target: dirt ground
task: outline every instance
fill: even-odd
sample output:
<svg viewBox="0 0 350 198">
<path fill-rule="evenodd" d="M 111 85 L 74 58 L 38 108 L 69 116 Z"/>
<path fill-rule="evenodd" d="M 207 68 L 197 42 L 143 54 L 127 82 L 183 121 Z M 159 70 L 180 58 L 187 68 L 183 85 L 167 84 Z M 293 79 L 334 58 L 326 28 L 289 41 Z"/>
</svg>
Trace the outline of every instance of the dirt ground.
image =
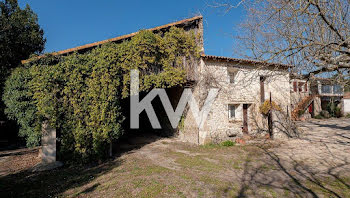
<svg viewBox="0 0 350 198">
<path fill-rule="evenodd" d="M 30 168 L 38 162 L 37 149 L 0 153 L 0 197 L 144 197 L 350 197 L 350 119 L 331 119 L 327 120 L 312 120 L 298 124 L 302 134 L 299 138 L 284 140 L 262 141 L 229 147 L 217 145 L 208 145 L 200 146 L 183 143 L 174 138 L 141 137 L 120 145 L 121 152 L 113 159 L 102 164 L 81 167 L 73 166 L 65 166 L 56 170 L 37 173 L 32 173 Z"/>
</svg>

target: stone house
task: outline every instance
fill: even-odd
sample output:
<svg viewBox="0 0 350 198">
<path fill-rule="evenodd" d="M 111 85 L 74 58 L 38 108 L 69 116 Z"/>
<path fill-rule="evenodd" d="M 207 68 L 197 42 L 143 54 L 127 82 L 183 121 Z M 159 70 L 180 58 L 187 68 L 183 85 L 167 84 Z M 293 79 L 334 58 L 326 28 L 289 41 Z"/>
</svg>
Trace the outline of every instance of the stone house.
<svg viewBox="0 0 350 198">
<path fill-rule="evenodd" d="M 260 107 L 265 100 L 271 99 L 281 108 L 280 115 L 274 114 L 274 121 L 275 125 L 274 132 L 274 137 L 284 137 L 283 130 L 278 126 L 282 121 L 289 120 L 290 110 L 290 92 L 289 83 L 290 79 L 288 70 L 291 66 L 287 65 L 261 62 L 257 61 L 224 57 L 205 55 L 202 54 L 199 67 L 200 78 L 194 88 L 194 93 L 199 101 L 203 100 L 209 88 L 214 87 L 220 90 L 212 106 L 208 117 L 202 129 L 198 129 L 194 123 L 194 119 L 189 113 L 185 121 L 184 129 L 180 132 L 179 136 L 181 140 L 194 143 L 201 144 L 209 142 L 220 142 L 228 139 L 233 140 L 238 137 L 246 135 L 263 135 L 267 133 L 267 119 L 260 111 Z"/>
<path fill-rule="evenodd" d="M 344 115 L 343 105 L 344 87 L 338 84 L 330 79 L 322 78 L 312 78 L 309 80 L 293 75 L 291 75 L 291 105 L 293 110 L 292 115 L 293 119 L 297 120 L 301 117 L 304 118 L 311 118 L 317 115 L 319 115 L 322 110 L 327 110 L 327 106 L 332 102 L 336 104 L 342 111 Z"/>
</svg>

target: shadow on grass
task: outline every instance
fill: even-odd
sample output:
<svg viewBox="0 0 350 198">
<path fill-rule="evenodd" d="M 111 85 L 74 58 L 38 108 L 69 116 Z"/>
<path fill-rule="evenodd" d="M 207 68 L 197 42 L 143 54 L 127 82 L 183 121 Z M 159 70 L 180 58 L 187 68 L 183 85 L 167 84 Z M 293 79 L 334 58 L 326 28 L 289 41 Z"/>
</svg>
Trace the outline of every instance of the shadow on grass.
<svg viewBox="0 0 350 198">
<path fill-rule="evenodd" d="M 66 166 L 53 170 L 33 173 L 30 169 L 0 177 L 0 197 L 55 197 L 59 196 L 64 192 L 68 190 L 83 186 L 101 175 L 105 174 L 124 163 L 119 157 L 126 153 L 133 152 L 138 149 L 142 148 L 142 147 L 159 139 L 157 136 L 140 136 L 136 137 L 134 136 L 132 140 L 125 140 L 119 141 L 114 149 L 114 154 L 113 158 L 101 164 L 79 165 Z M 100 184 L 98 183 L 76 194 L 77 196 L 94 191 Z M 9 154 L 8 156 L 16 155 L 17 156 L 24 155 L 31 151 L 28 148 L 29 152 L 21 151 Z"/>
<path fill-rule="evenodd" d="M 49 171 L 39 172 L 34 173 L 29 170 L 27 170 L 6 176 L 0 177 L 0 197 L 55 197 L 66 191 L 66 190 L 81 186 L 88 183 L 92 180 L 100 175 L 104 174 L 118 166 L 123 162 L 117 159 L 115 160 L 111 160 L 100 165 L 81 166 L 73 167 L 64 167 L 57 169 Z M 95 189 L 98 186 L 94 186 Z"/>
<path fill-rule="evenodd" d="M 243 172 L 240 176 L 240 187 L 237 192 L 237 197 L 256 197 L 267 196 L 266 193 L 270 193 L 271 197 L 311 197 L 315 198 L 320 197 L 350 197 L 350 177 L 349 173 L 350 162 L 346 159 L 342 159 L 336 157 L 338 161 L 337 165 L 333 165 L 332 161 L 336 158 L 329 159 L 325 159 L 323 164 L 328 164 L 327 168 L 323 170 L 314 169 L 312 166 L 308 165 L 302 161 L 295 160 L 293 154 L 283 158 L 271 150 L 263 147 L 265 146 L 258 146 L 265 157 L 259 162 L 249 160 L 245 160 L 243 168 Z"/>
<path fill-rule="evenodd" d="M 40 147 L 36 147 L 34 148 L 29 149 L 27 148 L 12 150 L 7 150 L 0 152 L 0 159 L 1 157 L 12 156 L 17 156 L 24 155 L 30 153 L 36 153 L 38 148 Z"/>
</svg>

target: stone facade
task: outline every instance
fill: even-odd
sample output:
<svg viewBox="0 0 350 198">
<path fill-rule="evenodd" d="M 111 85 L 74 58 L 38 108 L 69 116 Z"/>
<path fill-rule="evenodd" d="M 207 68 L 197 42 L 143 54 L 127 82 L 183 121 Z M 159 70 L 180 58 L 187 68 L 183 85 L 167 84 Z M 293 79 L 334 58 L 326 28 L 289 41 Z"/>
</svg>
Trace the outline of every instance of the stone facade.
<svg viewBox="0 0 350 198">
<path fill-rule="evenodd" d="M 350 92 L 348 92 L 344 94 L 343 101 L 343 109 L 344 115 L 346 115 L 350 114 Z"/>
<path fill-rule="evenodd" d="M 200 144 L 211 142 L 218 142 L 230 139 L 232 140 L 243 135 L 243 106 L 247 106 L 247 122 L 249 135 L 266 134 L 267 128 L 267 118 L 261 114 L 259 108 L 261 105 L 261 88 L 260 79 L 264 76 L 264 96 L 265 100 L 269 100 L 271 92 L 272 101 L 279 105 L 282 111 L 274 116 L 274 121 L 277 125 L 283 119 L 289 120 L 290 100 L 290 93 L 289 74 L 287 68 L 277 69 L 274 67 L 245 63 L 238 63 L 235 61 L 226 61 L 220 60 L 202 59 L 199 67 L 200 79 L 193 89 L 194 94 L 197 101 L 204 101 L 208 92 L 209 88 L 218 88 L 219 92 L 212 106 L 209 114 L 203 128 L 199 129 L 195 124 L 193 116 L 190 112 L 187 113 L 184 124 L 184 128 L 180 133 L 180 138 L 184 141 Z M 275 137 L 281 137 L 284 135 L 277 129 L 280 127 L 275 127 L 274 130 Z M 234 116 L 229 115 L 231 106 L 234 106 Z"/>
<path fill-rule="evenodd" d="M 343 104 L 344 108 L 344 115 L 346 115 L 350 114 L 350 98 L 349 99 L 345 99 L 343 100 L 344 106 Z"/>
</svg>

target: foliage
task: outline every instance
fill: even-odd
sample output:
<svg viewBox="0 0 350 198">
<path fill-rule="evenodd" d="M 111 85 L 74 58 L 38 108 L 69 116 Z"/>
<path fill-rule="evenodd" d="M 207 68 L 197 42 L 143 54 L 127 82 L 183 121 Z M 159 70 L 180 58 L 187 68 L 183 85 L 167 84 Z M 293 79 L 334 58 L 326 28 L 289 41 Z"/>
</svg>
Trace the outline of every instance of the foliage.
<svg viewBox="0 0 350 198">
<path fill-rule="evenodd" d="M 304 109 L 300 109 L 298 112 L 299 117 L 303 115 L 304 114 L 306 110 Z"/>
<path fill-rule="evenodd" d="M 149 31 L 143 30 L 138 34 L 129 42 L 124 42 L 120 45 L 118 45 L 120 53 L 120 59 L 118 63 L 120 64 L 124 73 L 123 78 L 123 97 L 127 97 L 128 93 L 128 86 L 130 78 L 129 73 L 130 69 L 138 69 L 140 72 L 140 91 L 147 91 L 154 87 L 163 88 L 173 87 L 173 86 L 184 83 L 186 79 L 186 72 L 184 68 L 184 57 L 189 60 L 193 60 L 193 58 L 199 58 L 199 52 L 196 43 L 196 36 L 193 34 L 187 34 L 181 29 L 172 27 L 169 32 L 165 33 L 163 37 L 159 34 L 155 34 Z"/>
<path fill-rule="evenodd" d="M 335 117 L 339 118 L 342 117 L 342 111 L 340 107 L 336 107 L 335 111 L 334 114 L 335 112 Z"/>
<path fill-rule="evenodd" d="M 179 122 L 178 126 L 178 130 L 183 131 L 184 129 L 184 125 L 185 119 L 184 115 L 182 115 Z"/>
<path fill-rule="evenodd" d="M 260 112 L 261 113 L 265 115 L 268 115 L 269 112 L 273 110 L 277 111 L 281 111 L 282 110 L 280 106 L 273 101 L 271 103 L 270 100 L 266 100 L 259 108 Z"/>
<path fill-rule="evenodd" d="M 338 118 L 342 116 L 341 108 L 340 108 L 333 102 L 329 102 L 327 106 L 327 110 L 329 113 L 331 117 L 338 117 Z"/>
<path fill-rule="evenodd" d="M 349 118 L 350 118 L 350 113 L 349 113 L 344 117 Z"/>
<path fill-rule="evenodd" d="M 5 87 L 4 94 L 3 98 L 7 107 L 5 112 L 9 118 L 17 121 L 20 126 L 19 135 L 22 137 L 26 137 L 27 147 L 36 146 L 39 144 L 41 131 L 40 130 L 40 118 L 36 115 L 37 111 L 36 106 L 32 97 L 33 94 L 31 90 L 28 86 L 29 82 L 32 80 L 31 76 L 26 68 L 20 67 L 14 70 L 5 83 Z"/>
<path fill-rule="evenodd" d="M 344 86 L 344 92 L 350 92 L 350 80 L 347 80 L 345 85 Z M 350 73 L 350 72 L 349 71 L 349 73 Z"/>
<path fill-rule="evenodd" d="M 220 143 L 222 144 L 219 145 L 226 147 L 230 147 L 235 145 L 235 143 L 229 140 L 225 141 Z"/>
<path fill-rule="evenodd" d="M 324 117 L 320 114 L 317 115 L 313 118 L 318 119 L 324 119 Z"/>
<path fill-rule="evenodd" d="M 38 20 L 37 16 L 31 9 L 28 4 L 23 10 L 19 6 L 17 0 L 1 0 L 0 3 L 0 73 L 0 95 L 4 94 L 3 93 L 3 88 L 5 80 L 9 75 L 12 69 L 20 65 L 20 61 L 28 58 L 31 54 L 36 53 L 41 53 L 44 48 L 44 45 L 46 41 L 43 37 L 43 31 L 38 24 Z M 0 102 L 0 119 L 2 119 L 3 109 L 3 105 L 1 100 Z"/>
<path fill-rule="evenodd" d="M 141 31 L 129 40 L 118 44 L 114 43 L 103 45 L 83 54 L 72 54 L 64 57 L 48 55 L 44 58 L 33 61 L 27 64 L 31 79 L 26 85 L 30 88 L 37 112 L 37 116 L 47 119 L 52 126 L 57 128 L 60 134 L 60 156 L 65 158 L 74 157 L 86 160 L 106 157 L 107 145 L 118 138 L 123 132 L 122 124 L 124 119 L 123 108 L 120 100 L 129 96 L 130 69 L 136 69 L 140 70 L 140 91 L 146 91 L 155 87 L 160 88 L 170 87 L 184 83 L 186 79 L 185 61 L 196 60 L 199 56 L 195 35 L 186 33 L 183 29 L 172 28 L 162 35 L 147 31 Z M 6 99 L 12 101 L 10 96 Z M 8 106 L 12 109 L 16 106 Z M 17 89 L 15 88 L 8 87 L 8 89 Z"/>
<path fill-rule="evenodd" d="M 320 115 L 324 118 L 330 118 L 331 116 L 329 112 L 325 110 L 322 110 L 320 113 Z"/>
</svg>

